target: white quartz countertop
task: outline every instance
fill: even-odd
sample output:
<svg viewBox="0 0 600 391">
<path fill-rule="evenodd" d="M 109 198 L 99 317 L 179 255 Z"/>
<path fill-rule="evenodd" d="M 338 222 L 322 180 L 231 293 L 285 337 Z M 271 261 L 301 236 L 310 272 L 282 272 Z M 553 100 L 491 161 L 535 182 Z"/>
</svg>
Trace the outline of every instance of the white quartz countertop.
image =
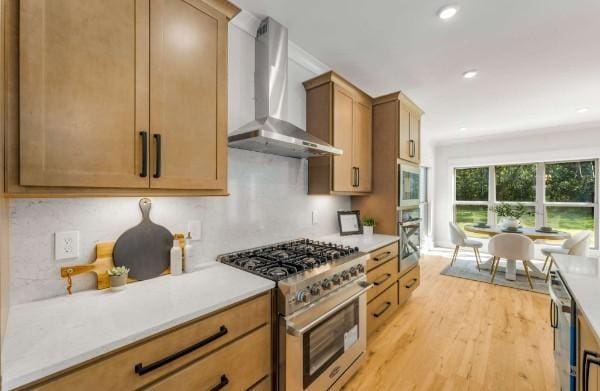
<svg viewBox="0 0 600 391">
<path fill-rule="evenodd" d="M 144 338 L 207 314 L 274 288 L 274 282 L 216 262 L 195 272 L 178 276 L 168 275 L 128 285 L 124 290 L 117 292 L 106 290 L 87 291 L 66 296 L 10 307 L 2 354 L 2 389 L 12 389 L 81 363 Z"/>
<path fill-rule="evenodd" d="M 352 235 L 342 236 L 338 234 L 333 234 L 330 235 L 313 238 L 316 240 L 335 243 L 353 247 L 358 247 L 360 252 L 370 252 L 372 251 L 390 244 L 401 239 L 397 236 L 379 234 L 367 235 Z"/>
<path fill-rule="evenodd" d="M 590 324 L 596 336 L 600 341 L 600 260 L 596 258 L 558 254 L 553 254 L 560 275 L 574 297 L 578 307 Z"/>
</svg>

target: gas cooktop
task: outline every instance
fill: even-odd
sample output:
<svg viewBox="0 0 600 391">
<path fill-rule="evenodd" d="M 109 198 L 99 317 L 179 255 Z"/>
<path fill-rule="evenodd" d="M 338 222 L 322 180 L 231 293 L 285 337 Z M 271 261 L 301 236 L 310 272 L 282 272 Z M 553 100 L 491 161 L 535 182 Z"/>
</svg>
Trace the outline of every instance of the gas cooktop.
<svg viewBox="0 0 600 391">
<path fill-rule="evenodd" d="M 219 256 L 218 261 L 259 275 L 272 280 L 278 281 L 299 273 L 310 270 L 341 258 L 357 253 L 359 249 L 351 247 L 305 239 L 299 239 L 291 241 L 232 253 Z"/>
</svg>

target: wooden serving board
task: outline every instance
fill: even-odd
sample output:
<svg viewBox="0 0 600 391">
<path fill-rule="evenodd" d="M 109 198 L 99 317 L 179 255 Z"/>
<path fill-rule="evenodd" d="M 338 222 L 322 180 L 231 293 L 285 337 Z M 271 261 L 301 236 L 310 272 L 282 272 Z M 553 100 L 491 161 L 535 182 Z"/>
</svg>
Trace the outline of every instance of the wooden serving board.
<svg viewBox="0 0 600 391">
<path fill-rule="evenodd" d="M 113 251 L 116 241 L 108 241 L 106 242 L 100 242 L 96 244 L 96 258 L 92 263 L 70 265 L 61 267 L 60 274 L 62 278 L 66 278 L 85 273 L 92 272 L 96 274 L 97 278 L 97 289 L 102 290 L 110 287 L 108 272 L 111 268 L 115 266 L 113 259 Z M 185 241 L 183 234 L 175 234 L 174 238 L 179 240 L 181 248 L 183 248 Z M 170 269 L 166 268 L 161 275 L 170 274 Z M 128 283 L 135 282 L 136 280 L 128 277 Z"/>
</svg>

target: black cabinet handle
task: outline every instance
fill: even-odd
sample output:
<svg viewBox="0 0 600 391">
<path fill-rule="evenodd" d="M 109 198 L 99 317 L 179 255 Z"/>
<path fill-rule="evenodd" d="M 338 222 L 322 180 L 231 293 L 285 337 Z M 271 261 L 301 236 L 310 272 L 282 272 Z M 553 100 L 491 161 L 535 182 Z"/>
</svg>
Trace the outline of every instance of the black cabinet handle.
<svg viewBox="0 0 600 391">
<path fill-rule="evenodd" d="M 155 174 L 152 176 L 155 178 L 160 178 L 161 174 L 161 150 L 162 152 L 161 143 L 161 135 L 159 134 L 153 134 L 154 137 L 156 145 L 156 165 Z"/>
<path fill-rule="evenodd" d="M 356 167 L 352 167 L 352 185 L 353 187 L 357 187 L 358 186 L 357 181 L 358 183 L 357 176 L 357 169 Z"/>
<path fill-rule="evenodd" d="M 405 288 L 408 289 L 409 289 L 415 285 L 418 280 L 415 278 L 413 278 L 409 284 L 405 285 Z"/>
<path fill-rule="evenodd" d="M 228 333 L 228 329 L 222 324 L 218 332 L 188 347 L 173 354 L 157 361 L 146 366 L 141 363 L 136 364 L 134 368 L 135 373 L 141 376 L 162 366 L 167 364 L 204 346 L 220 338 Z"/>
<path fill-rule="evenodd" d="M 391 251 L 387 251 L 383 253 L 381 253 L 379 254 L 374 257 L 373 256 L 373 260 L 377 262 L 382 260 L 389 256 L 391 253 Z"/>
<path fill-rule="evenodd" d="M 386 302 L 385 303 L 385 307 L 384 309 L 376 313 L 373 313 L 374 318 L 375 317 L 379 317 L 385 313 L 391 306 L 392 303 L 388 301 Z"/>
<path fill-rule="evenodd" d="M 141 135 L 142 161 L 142 166 L 140 174 L 139 173 L 140 177 L 147 177 L 148 173 L 148 135 L 147 131 L 144 130 L 139 132 L 140 137 Z"/>
<path fill-rule="evenodd" d="M 598 357 L 598 353 L 586 350 L 584 350 L 583 355 L 583 364 L 584 370 L 583 379 L 582 384 L 583 382 L 583 391 L 589 391 L 589 376 L 591 364 L 600 365 L 600 360 Z"/>
<path fill-rule="evenodd" d="M 358 167 L 356 168 L 357 174 L 356 186 L 359 187 L 360 185 L 360 168 Z"/>
<path fill-rule="evenodd" d="M 210 391 L 216 391 L 220 390 L 228 384 L 229 384 L 229 381 L 226 375 L 222 375 L 220 381 L 220 383 L 210 389 Z"/>
<path fill-rule="evenodd" d="M 391 274 L 389 273 L 387 273 L 381 276 L 384 278 L 380 278 L 373 282 L 373 283 L 375 286 L 379 286 L 380 285 L 391 277 Z"/>
<path fill-rule="evenodd" d="M 409 157 L 414 157 L 415 155 L 415 143 L 413 139 L 409 140 Z"/>
<path fill-rule="evenodd" d="M 553 329 L 556 329 L 558 326 L 558 312 L 556 304 L 552 301 L 550 303 L 550 324 Z"/>
</svg>

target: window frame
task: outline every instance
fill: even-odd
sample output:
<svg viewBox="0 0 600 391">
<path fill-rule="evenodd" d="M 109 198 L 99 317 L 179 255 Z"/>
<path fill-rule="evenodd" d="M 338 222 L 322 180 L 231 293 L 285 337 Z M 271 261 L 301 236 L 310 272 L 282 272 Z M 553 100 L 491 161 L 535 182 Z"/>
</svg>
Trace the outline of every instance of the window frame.
<svg viewBox="0 0 600 391">
<path fill-rule="evenodd" d="M 590 247 L 597 250 L 600 246 L 600 234 L 599 230 L 600 212 L 599 202 L 600 182 L 598 178 L 600 171 L 599 165 L 600 159 L 595 158 L 593 159 L 580 159 L 553 161 L 509 163 L 499 163 L 490 165 L 455 166 L 453 169 L 452 191 L 453 195 L 453 222 L 456 222 L 457 206 L 462 205 L 484 205 L 488 207 L 487 224 L 496 224 L 496 216 L 495 212 L 488 209 L 492 206 L 504 203 L 512 205 L 521 204 L 525 206 L 533 206 L 535 214 L 535 223 L 536 227 L 546 225 L 548 218 L 547 207 L 570 207 L 593 208 L 594 220 L 594 244 Z M 546 202 L 546 192 L 545 173 L 547 164 L 552 164 L 584 162 L 585 161 L 594 161 L 594 167 L 595 180 L 594 189 L 594 202 Z M 496 200 L 496 166 L 513 165 L 530 165 L 533 164 L 536 166 L 536 184 L 535 201 L 522 202 L 510 201 L 501 202 Z M 483 168 L 488 167 L 488 201 L 458 201 L 456 198 L 456 172 L 458 169 L 475 168 Z"/>
</svg>

